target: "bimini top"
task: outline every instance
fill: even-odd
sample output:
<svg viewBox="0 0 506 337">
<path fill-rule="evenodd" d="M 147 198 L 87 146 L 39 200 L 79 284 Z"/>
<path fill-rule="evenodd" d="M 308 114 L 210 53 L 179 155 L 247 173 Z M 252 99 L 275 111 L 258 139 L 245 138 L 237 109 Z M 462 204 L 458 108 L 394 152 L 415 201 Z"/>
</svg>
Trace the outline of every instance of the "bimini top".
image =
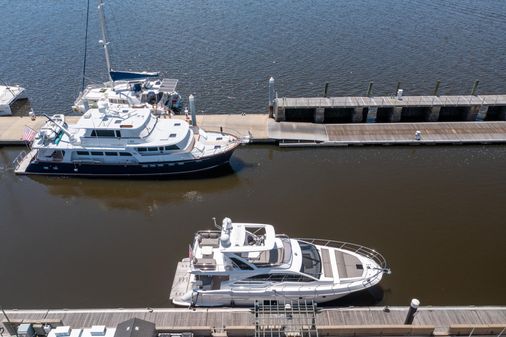
<svg viewBox="0 0 506 337">
<path fill-rule="evenodd" d="M 136 80 L 150 78 L 155 78 L 159 76 L 159 72 L 142 72 L 120 71 L 115 71 L 111 70 L 110 72 L 110 76 L 113 81 L 121 81 Z"/>
</svg>

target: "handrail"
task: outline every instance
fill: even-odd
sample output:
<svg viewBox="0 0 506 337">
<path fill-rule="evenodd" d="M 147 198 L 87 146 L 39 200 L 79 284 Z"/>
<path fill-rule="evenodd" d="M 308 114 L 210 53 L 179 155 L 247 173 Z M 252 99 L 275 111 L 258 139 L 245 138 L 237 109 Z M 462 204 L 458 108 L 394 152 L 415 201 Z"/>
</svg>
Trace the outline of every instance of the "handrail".
<svg viewBox="0 0 506 337">
<path fill-rule="evenodd" d="M 375 262 L 383 269 L 388 269 L 387 262 L 385 258 L 378 252 L 373 249 L 360 245 L 352 243 L 332 240 L 319 239 L 309 238 L 299 238 L 296 240 L 301 240 L 308 243 L 322 246 L 335 248 L 347 250 L 354 252 L 367 257 L 371 259 Z"/>
</svg>

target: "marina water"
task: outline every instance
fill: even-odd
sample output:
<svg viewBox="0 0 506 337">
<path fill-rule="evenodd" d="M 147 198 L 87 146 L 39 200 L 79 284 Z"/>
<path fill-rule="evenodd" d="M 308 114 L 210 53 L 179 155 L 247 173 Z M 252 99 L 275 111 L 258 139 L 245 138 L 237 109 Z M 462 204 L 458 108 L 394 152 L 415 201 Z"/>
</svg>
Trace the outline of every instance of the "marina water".
<svg viewBox="0 0 506 337">
<path fill-rule="evenodd" d="M 235 153 L 230 169 L 215 177 L 182 180 L 142 181 L 17 177 L 7 168 L 21 148 L 1 148 L 0 190 L 1 268 L 0 296 L 3 307 L 35 308 L 50 307 L 153 307 L 169 305 L 168 294 L 177 261 L 187 253 L 187 246 L 196 230 L 212 227 L 211 217 L 230 216 L 233 220 L 271 223 L 290 236 L 319 237 L 354 242 L 378 249 L 386 256 L 393 273 L 384 279 L 381 288 L 338 304 L 407 304 L 412 297 L 432 305 L 485 304 L 505 304 L 504 284 L 506 255 L 502 249 L 506 232 L 504 204 L 506 157 L 505 146 L 437 147 L 381 147 L 283 150 L 270 146 L 246 146 Z M 160 70 L 164 77 L 180 78 L 179 90 L 185 97 L 194 92 L 200 114 L 264 112 L 266 108 L 268 78 L 274 75 L 280 96 L 321 95 L 325 82 L 330 82 L 330 95 L 364 95 L 369 81 L 374 81 L 374 94 L 392 95 L 399 80 L 406 94 L 431 94 L 436 80 L 442 80 L 441 94 L 469 93 L 475 79 L 480 79 L 479 93 L 505 93 L 506 62 L 506 5 L 499 1 L 452 1 L 440 3 L 429 1 L 354 1 L 180 2 L 152 1 L 148 7 L 131 0 L 106 2 L 113 67 L 124 70 Z M 28 88 L 35 113 L 70 113 L 70 106 L 80 90 L 84 47 L 85 5 L 82 1 L 42 2 L 0 0 L 2 23 L 0 27 L 0 78 L 9 83 L 18 83 Z M 99 34 L 95 4 L 91 3 L 86 76 L 97 83 L 106 79 L 104 58 L 97 42 Z"/>
</svg>

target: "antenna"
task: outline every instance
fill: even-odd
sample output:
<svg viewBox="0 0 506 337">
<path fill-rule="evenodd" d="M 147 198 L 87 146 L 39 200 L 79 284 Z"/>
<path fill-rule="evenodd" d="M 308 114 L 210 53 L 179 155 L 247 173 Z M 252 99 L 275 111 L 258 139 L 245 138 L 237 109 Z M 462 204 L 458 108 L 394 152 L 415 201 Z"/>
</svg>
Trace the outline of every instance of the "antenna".
<svg viewBox="0 0 506 337">
<path fill-rule="evenodd" d="M 105 55 L 108 74 L 109 79 L 112 81 L 111 75 L 110 74 L 111 68 L 109 52 L 108 47 L 109 41 L 108 43 L 105 26 L 104 4 L 103 0 L 99 0 L 98 11 L 99 9 L 99 15 L 101 30 L 102 39 L 98 42 L 103 46 Z"/>
<path fill-rule="evenodd" d="M 217 224 L 216 217 L 212 217 L 213 223 L 214 221 L 214 226 L 219 229 L 221 230 L 221 226 L 220 226 Z"/>
</svg>

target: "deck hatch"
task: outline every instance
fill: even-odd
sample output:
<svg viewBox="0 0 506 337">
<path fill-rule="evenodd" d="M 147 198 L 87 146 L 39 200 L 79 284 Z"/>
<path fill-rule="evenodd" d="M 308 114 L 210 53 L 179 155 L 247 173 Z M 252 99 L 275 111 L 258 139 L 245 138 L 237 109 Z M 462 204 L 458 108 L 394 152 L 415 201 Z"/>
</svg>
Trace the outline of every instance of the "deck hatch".
<svg viewBox="0 0 506 337">
<path fill-rule="evenodd" d="M 329 250 L 325 248 L 322 248 L 321 250 L 322 256 L 322 260 L 324 275 L 326 277 L 333 278 L 332 266 L 331 263 Z"/>
</svg>

